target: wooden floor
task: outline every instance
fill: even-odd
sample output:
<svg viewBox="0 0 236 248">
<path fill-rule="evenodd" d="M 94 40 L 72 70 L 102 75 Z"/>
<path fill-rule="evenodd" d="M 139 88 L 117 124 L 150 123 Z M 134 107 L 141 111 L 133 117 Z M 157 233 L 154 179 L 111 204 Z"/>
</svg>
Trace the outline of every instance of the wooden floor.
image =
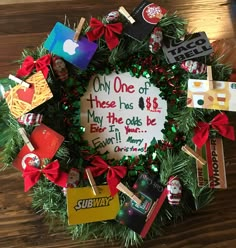
<svg viewBox="0 0 236 248">
<path fill-rule="evenodd" d="M 41 43 L 57 21 L 63 22 L 66 13 L 71 23 L 76 22 L 82 15 L 88 19 L 92 16 L 102 16 L 122 5 L 130 12 L 139 2 L 139 0 L 128 1 L 124 0 L 117 1 L 107 0 L 98 1 L 94 0 L 55 1 L 45 0 L 0 0 L 0 77 L 8 77 L 8 73 L 15 73 L 17 65 L 14 61 L 20 58 L 21 52 L 24 48 L 35 48 Z M 143 243 L 143 247 L 150 248 L 154 247 L 165 248 L 210 248 L 223 247 L 231 248 L 236 247 L 236 142 L 225 141 L 225 155 L 228 185 L 228 189 L 217 192 L 215 201 L 207 207 L 199 211 L 195 215 L 188 218 L 182 223 L 166 228 L 164 235 L 156 240 Z M 0 173 L 0 248 L 7 248 L 55 248 L 64 247 L 68 248 L 77 247 L 83 248 L 120 247 L 119 242 L 107 244 L 100 240 L 93 240 L 80 244 L 76 241 L 72 241 L 69 235 L 58 231 L 50 233 L 48 227 L 40 216 L 33 212 L 31 208 L 31 198 L 23 192 L 23 181 L 19 172 L 11 169 Z M 161 0 L 156 2 L 171 12 L 178 11 L 178 14 L 189 19 L 189 31 L 205 31 L 211 41 L 216 40 L 229 39 L 234 42 L 236 26 L 236 1 L 218 0 Z M 236 115 L 230 114 L 230 120 L 236 124 Z M 236 53 L 232 51 L 231 57 L 233 62 Z"/>
</svg>

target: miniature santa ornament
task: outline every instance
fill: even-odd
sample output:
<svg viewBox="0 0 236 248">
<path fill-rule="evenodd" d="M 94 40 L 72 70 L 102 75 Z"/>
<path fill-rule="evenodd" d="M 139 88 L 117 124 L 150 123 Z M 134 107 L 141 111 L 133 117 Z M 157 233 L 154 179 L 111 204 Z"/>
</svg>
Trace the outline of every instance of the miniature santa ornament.
<svg viewBox="0 0 236 248">
<path fill-rule="evenodd" d="M 68 79 L 68 71 L 66 67 L 66 65 L 62 58 L 58 57 L 59 56 L 54 56 L 52 59 L 52 66 L 53 70 L 57 77 L 60 81 L 64 81 Z"/>
<path fill-rule="evenodd" d="M 80 173 L 78 169 L 74 168 L 71 168 L 69 172 L 67 185 L 65 186 L 67 187 L 63 188 L 63 192 L 66 197 L 67 192 L 67 188 L 76 188 L 79 184 L 80 177 Z"/>
<path fill-rule="evenodd" d="M 168 192 L 167 196 L 169 204 L 174 205 L 179 205 L 181 199 L 182 193 L 182 188 L 179 178 L 175 176 L 171 176 L 169 179 L 167 186 L 167 190 Z"/>
</svg>

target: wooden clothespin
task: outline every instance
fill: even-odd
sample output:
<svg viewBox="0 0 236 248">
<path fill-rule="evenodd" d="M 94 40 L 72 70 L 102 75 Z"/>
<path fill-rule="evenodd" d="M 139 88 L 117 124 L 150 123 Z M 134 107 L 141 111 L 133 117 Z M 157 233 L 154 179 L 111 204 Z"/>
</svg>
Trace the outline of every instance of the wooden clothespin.
<svg viewBox="0 0 236 248">
<path fill-rule="evenodd" d="M 209 89 L 213 89 L 214 88 L 213 85 L 213 80 L 212 71 L 212 67 L 211 66 L 207 66 L 207 79 L 209 82 Z"/>
<path fill-rule="evenodd" d="M 135 21 L 133 18 L 122 5 L 118 10 L 123 16 L 125 16 L 130 23 L 133 24 Z"/>
<path fill-rule="evenodd" d="M 204 164 L 202 165 L 206 164 L 206 160 L 204 160 L 201 156 L 188 146 L 186 145 L 182 147 L 182 150 L 187 154 L 191 156 L 197 160 L 202 164 Z"/>
<path fill-rule="evenodd" d="M 19 84 L 21 84 L 23 87 L 28 88 L 30 87 L 30 84 L 18 78 L 13 75 L 9 74 L 9 77 L 8 78 Z"/>
<path fill-rule="evenodd" d="M 20 127 L 21 128 L 18 128 L 19 133 L 21 134 L 22 138 L 27 146 L 31 152 L 35 150 L 35 149 L 29 139 L 24 128 Z"/>
<path fill-rule="evenodd" d="M 122 183 L 120 182 L 116 187 L 117 189 L 125 194 L 139 205 L 140 205 L 142 201 L 131 191 Z"/>
<path fill-rule="evenodd" d="M 79 38 L 81 32 L 84 24 L 85 22 L 85 18 L 83 17 L 81 17 L 80 21 L 77 26 L 75 34 L 73 39 L 74 39 L 75 42 L 77 42 Z"/>
<path fill-rule="evenodd" d="M 94 195 L 98 195 L 99 193 L 98 189 L 95 182 L 90 169 L 88 168 L 85 169 L 85 170 L 90 184 L 92 188 Z"/>
</svg>

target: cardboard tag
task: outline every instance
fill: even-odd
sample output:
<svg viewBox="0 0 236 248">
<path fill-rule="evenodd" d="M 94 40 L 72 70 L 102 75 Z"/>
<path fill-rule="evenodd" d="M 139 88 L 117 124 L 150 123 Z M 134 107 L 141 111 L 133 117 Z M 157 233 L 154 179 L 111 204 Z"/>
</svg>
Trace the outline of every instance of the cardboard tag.
<svg viewBox="0 0 236 248">
<path fill-rule="evenodd" d="M 131 14 L 135 21 L 133 24 L 129 23 L 125 26 L 124 31 L 124 33 L 139 41 L 141 41 L 145 39 L 151 32 L 154 27 L 160 20 L 167 11 L 163 8 L 154 3 L 150 3 L 150 2 L 144 0 L 137 6 Z"/>
<path fill-rule="evenodd" d="M 167 195 L 167 190 L 162 187 L 159 182 L 147 174 L 141 174 L 137 180 L 133 187 L 133 191 L 143 202 L 139 205 L 133 201 L 129 198 L 124 202 L 117 215 L 116 220 L 120 223 L 127 226 L 131 229 L 139 234 L 143 237 L 145 237 L 157 215 Z"/>
<path fill-rule="evenodd" d="M 165 39 L 162 48 L 165 55 L 168 63 L 173 63 L 182 61 L 211 54 L 213 50 L 207 37 L 205 32 L 198 32 L 200 33 L 195 33 L 193 34 L 189 37 L 185 37 L 185 41 L 179 40 L 169 39 Z"/>
<path fill-rule="evenodd" d="M 108 151 L 108 157 L 113 158 L 120 159 L 124 156 L 137 156 L 140 154 L 145 154 L 148 147 L 153 139 L 159 140 L 163 140 L 163 134 L 161 130 L 163 129 L 167 114 L 167 102 L 159 96 L 161 91 L 144 77 L 137 78 L 132 76 L 127 72 L 118 74 L 114 72 L 108 75 L 95 75 L 90 81 L 86 92 L 81 98 L 81 125 L 86 128 L 82 138 L 86 139 L 91 146 L 96 148 L 102 153 Z"/>
<path fill-rule="evenodd" d="M 52 159 L 64 140 L 64 137 L 50 128 L 43 124 L 40 124 L 42 125 L 36 127 L 33 131 L 30 137 L 30 141 L 35 149 L 34 151 L 30 152 L 28 147 L 25 144 L 13 162 L 13 166 L 14 166 L 21 171 L 23 171 L 27 165 L 38 167 L 38 168 L 43 165 L 43 159 Z"/>
<path fill-rule="evenodd" d="M 234 82 L 214 81 L 210 82 L 214 85 L 211 90 L 210 83 L 208 80 L 190 79 L 188 80 L 187 103 L 187 107 L 201 108 L 218 110 L 229 111 L 236 111 L 236 83 Z"/>
<path fill-rule="evenodd" d="M 206 185 L 211 188 L 220 188 L 224 189 L 227 188 L 226 174 L 225 169 L 224 155 L 222 138 L 209 138 L 204 146 L 200 149 L 197 148 L 196 152 L 201 156 L 206 159 L 207 163 L 207 164 L 203 165 L 197 161 L 196 162 L 197 170 L 198 186 L 201 187 L 206 186 Z"/>
<path fill-rule="evenodd" d="M 73 30 L 58 22 L 57 22 L 48 37 L 44 44 L 44 47 L 51 52 L 63 58 L 75 66 L 83 70 L 86 69 L 94 54 L 98 46 L 95 42 L 90 42 L 87 38 L 83 37 L 76 41 L 74 41 L 75 32 Z"/>
<path fill-rule="evenodd" d="M 7 92 L 5 97 L 10 111 L 12 115 L 16 118 L 20 117 L 24 114 L 28 112 L 37 107 L 48 100 L 53 97 L 52 93 L 41 71 L 39 71 L 33 75 L 25 81 L 31 85 L 28 89 L 20 84 L 14 87 Z"/>
<path fill-rule="evenodd" d="M 107 220 L 114 219 L 116 215 L 119 210 L 119 199 L 117 193 L 113 198 L 110 194 L 109 186 L 105 185 L 103 186 L 98 186 L 99 191 L 99 195 L 94 195 L 91 187 L 75 188 L 67 188 L 67 203 L 68 221 L 69 225 L 74 225 L 78 224 L 94 222 Z"/>
</svg>

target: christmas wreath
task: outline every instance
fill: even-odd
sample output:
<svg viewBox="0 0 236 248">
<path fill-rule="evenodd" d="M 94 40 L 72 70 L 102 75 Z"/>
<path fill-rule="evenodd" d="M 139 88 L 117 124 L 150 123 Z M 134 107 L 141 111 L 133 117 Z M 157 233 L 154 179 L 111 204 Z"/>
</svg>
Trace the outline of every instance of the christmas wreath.
<svg viewBox="0 0 236 248">
<path fill-rule="evenodd" d="M 210 159 L 207 152 L 213 143 L 219 145 L 223 136 L 234 140 L 234 132 L 224 112 L 223 100 L 224 94 L 218 96 L 222 108 L 213 104 L 214 96 L 188 93 L 201 85 L 205 89 L 213 89 L 211 83 L 227 81 L 231 72 L 231 68 L 219 62 L 203 32 L 192 34 L 187 33 L 187 23 L 175 13 L 171 14 L 156 4 L 143 1 L 128 17 L 124 8 L 112 12 L 102 18 L 94 18 L 74 31 L 65 24 L 57 23 L 45 42 L 35 50 L 24 50 L 17 75 L 1 80 L 0 122 L 1 132 L 1 162 L 5 168 L 12 165 L 22 172 L 26 191 L 32 188 L 32 205 L 37 212 L 44 215 L 51 223 L 64 225 L 69 222 L 68 228 L 74 238 L 87 239 L 102 237 L 107 240 L 121 240 L 125 246 L 140 244 L 143 238 L 152 239 L 160 235 L 163 227 L 181 220 L 187 215 L 206 205 L 212 200 L 214 188 L 223 187 L 214 177 L 215 168 L 217 152 Z M 215 81 L 207 77 L 207 65 L 211 66 Z"/>
</svg>

